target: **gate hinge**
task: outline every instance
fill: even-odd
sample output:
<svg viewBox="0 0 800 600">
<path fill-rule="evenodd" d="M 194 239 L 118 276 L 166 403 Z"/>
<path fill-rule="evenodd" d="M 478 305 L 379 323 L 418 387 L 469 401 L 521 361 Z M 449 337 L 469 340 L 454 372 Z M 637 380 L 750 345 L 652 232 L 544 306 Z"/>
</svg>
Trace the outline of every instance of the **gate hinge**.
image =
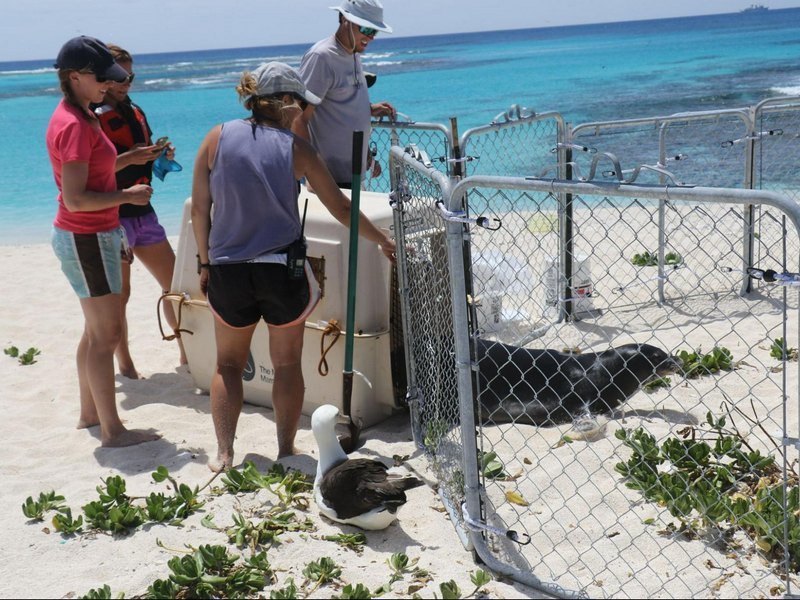
<svg viewBox="0 0 800 600">
<path fill-rule="evenodd" d="M 800 450 L 800 438 L 783 437 L 782 442 L 782 446 L 792 446 L 799 450 Z"/>
</svg>

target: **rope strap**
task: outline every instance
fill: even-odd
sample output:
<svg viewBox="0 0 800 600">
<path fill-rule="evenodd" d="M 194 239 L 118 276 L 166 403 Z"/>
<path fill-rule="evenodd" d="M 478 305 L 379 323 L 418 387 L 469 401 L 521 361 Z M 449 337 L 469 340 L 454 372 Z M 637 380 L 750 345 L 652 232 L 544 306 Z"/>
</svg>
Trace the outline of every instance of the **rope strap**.
<svg viewBox="0 0 800 600">
<path fill-rule="evenodd" d="M 182 308 L 190 299 L 187 293 L 172 293 L 168 291 L 163 291 L 162 295 L 159 297 L 156 308 L 158 324 L 163 340 L 170 341 L 181 338 L 181 333 L 186 333 L 193 335 L 192 331 L 181 328 L 182 312 Z M 165 335 L 161 315 L 161 305 L 165 299 L 174 300 L 178 300 L 177 323 L 172 335 Z"/>
<path fill-rule="evenodd" d="M 320 340 L 320 351 L 321 355 L 318 367 L 318 371 L 319 375 L 324 377 L 328 374 L 329 370 L 328 364 L 326 358 L 327 353 L 328 353 L 338 340 L 342 332 L 339 323 L 336 319 L 331 319 L 323 331 Z M 325 337 L 333 334 L 333 338 L 326 348 L 325 345 Z"/>
</svg>

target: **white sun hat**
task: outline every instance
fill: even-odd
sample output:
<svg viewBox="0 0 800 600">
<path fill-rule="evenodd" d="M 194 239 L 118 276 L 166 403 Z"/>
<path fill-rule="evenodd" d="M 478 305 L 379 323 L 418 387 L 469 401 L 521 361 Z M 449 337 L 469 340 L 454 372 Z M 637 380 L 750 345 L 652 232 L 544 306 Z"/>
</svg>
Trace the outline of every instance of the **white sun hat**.
<svg viewBox="0 0 800 600">
<path fill-rule="evenodd" d="M 329 7 L 333 10 L 337 10 L 345 19 L 360 26 L 372 28 L 388 33 L 392 33 L 392 28 L 383 21 L 383 6 L 379 0 L 343 0 L 341 5 L 336 7 Z"/>
<path fill-rule="evenodd" d="M 257 83 L 257 96 L 264 96 L 282 93 L 293 93 L 298 95 L 314 106 L 320 104 L 321 99 L 308 90 L 297 72 L 290 66 L 284 63 L 272 61 L 261 65 L 251 73 Z"/>
</svg>

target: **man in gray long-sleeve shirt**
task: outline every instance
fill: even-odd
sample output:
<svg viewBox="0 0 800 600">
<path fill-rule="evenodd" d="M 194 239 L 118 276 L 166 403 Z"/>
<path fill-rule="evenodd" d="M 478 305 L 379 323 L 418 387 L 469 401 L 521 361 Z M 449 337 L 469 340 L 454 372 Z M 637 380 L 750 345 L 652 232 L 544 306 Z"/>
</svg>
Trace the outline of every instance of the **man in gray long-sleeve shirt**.
<svg viewBox="0 0 800 600">
<path fill-rule="evenodd" d="M 396 117 L 396 109 L 388 102 L 370 103 L 367 84 L 359 56 L 379 31 L 391 33 L 392 29 L 383 20 L 383 8 L 378 0 L 344 0 L 339 7 L 331 7 L 339 12 L 339 27 L 334 35 L 318 42 L 303 56 L 299 72 L 307 88 L 323 101 L 317 106 L 309 105 L 291 127 L 296 134 L 310 141 L 321 155 L 339 186 L 350 189 L 352 180 L 352 132 L 362 130 L 365 136 L 362 165 L 367 166 L 367 149 L 370 131 L 370 118 L 383 116 Z"/>
</svg>

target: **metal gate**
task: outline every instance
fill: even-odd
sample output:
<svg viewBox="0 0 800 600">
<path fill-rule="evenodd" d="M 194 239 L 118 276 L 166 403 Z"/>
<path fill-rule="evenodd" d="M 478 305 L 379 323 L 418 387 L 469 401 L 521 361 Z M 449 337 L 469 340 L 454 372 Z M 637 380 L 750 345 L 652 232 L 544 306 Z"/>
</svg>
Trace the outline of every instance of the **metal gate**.
<svg viewBox="0 0 800 600">
<path fill-rule="evenodd" d="M 791 578 L 781 574 L 796 569 L 795 499 L 786 490 L 796 490 L 797 364 L 789 360 L 798 343 L 796 290 L 777 285 L 742 286 L 753 279 L 748 266 L 780 272 L 797 257 L 785 242 L 797 233 L 800 214 L 795 204 L 774 193 L 619 182 L 572 181 L 556 178 L 470 177 L 457 183 L 399 147 L 391 150 L 397 178 L 394 196 L 409 371 L 409 393 L 415 439 L 430 457 L 458 530 L 491 568 L 556 595 L 625 596 L 752 595 L 791 590 Z M 639 391 L 609 417 L 579 418 L 551 427 L 528 425 L 495 411 L 493 419 L 476 411 L 496 385 L 514 390 L 514 396 L 531 396 L 524 369 L 509 382 L 515 349 L 547 348 L 588 354 L 630 342 L 651 344 L 671 354 L 716 356 L 717 371 L 699 377 L 675 376 L 651 393 Z M 729 520 L 680 505 L 654 502 L 652 490 L 631 489 L 636 480 L 626 468 L 643 442 L 684 448 L 711 435 L 745 440 L 754 451 L 777 457 L 778 480 L 750 482 L 756 470 L 738 473 L 733 483 L 761 498 L 760 508 L 743 515 L 732 511 Z M 756 238 L 765 252 L 747 257 L 742 241 L 749 229 L 742 212 L 750 205 L 768 209 L 770 223 Z M 764 511 L 773 520 L 777 509 L 781 529 L 754 523 Z M 696 487 L 719 482 L 705 475 L 697 478 Z"/>
</svg>

